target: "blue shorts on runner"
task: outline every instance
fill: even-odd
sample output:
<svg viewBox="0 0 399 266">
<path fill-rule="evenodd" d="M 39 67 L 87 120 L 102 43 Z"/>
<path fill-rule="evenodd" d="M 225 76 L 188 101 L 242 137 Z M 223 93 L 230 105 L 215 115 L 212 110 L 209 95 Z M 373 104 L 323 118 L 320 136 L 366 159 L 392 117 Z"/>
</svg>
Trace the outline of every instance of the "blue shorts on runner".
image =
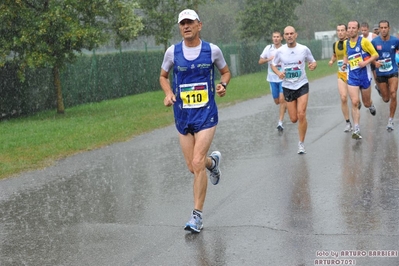
<svg viewBox="0 0 399 266">
<path fill-rule="evenodd" d="M 176 105 L 175 110 L 175 124 L 178 131 L 183 135 L 192 134 L 197 133 L 202 130 L 214 127 L 218 124 L 218 113 L 216 105 L 212 105 L 200 108 L 183 109 L 179 109 Z"/>
<path fill-rule="evenodd" d="M 357 86 L 361 89 L 368 89 L 370 87 L 371 83 L 371 79 L 367 78 L 368 77 L 363 77 L 360 79 L 356 79 L 352 77 L 353 78 L 348 78 L 348 80 L 347 84 L 351 86 Z"/>
<path fill-rule="evenodd" d="M 279 98 L 279 94 L 282 93 L 283 93 L 282 84 L 282 82 L 269 82 L 270 86 L 270 89 L 272 93 L 273 99 L 275 99 Z"/>
</svg>

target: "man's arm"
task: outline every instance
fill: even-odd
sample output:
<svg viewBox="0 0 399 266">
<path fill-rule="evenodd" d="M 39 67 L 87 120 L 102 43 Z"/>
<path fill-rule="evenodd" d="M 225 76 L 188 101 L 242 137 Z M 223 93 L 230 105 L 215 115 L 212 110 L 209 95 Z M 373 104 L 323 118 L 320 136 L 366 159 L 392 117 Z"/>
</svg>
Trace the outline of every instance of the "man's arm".
<svg viewBox="0 0 399 266">
<path fill-rule="evenodd" d="M 317 66 L 317 62 L 315 61 L 311 62 L 309 62 L 308 65 L 309 70 L 313 71 L 314 70 L 315 70 Z"/>
<path fill-rule="evenodd" d="M 333 45 L 333 55 L 332 55 L 330 60 L 328 64 L 330 65 L 328 66 L 332 66 L 334 62 L 335 62 L 337 58 L 335 52 L 335 42 Z"/>
<path fill-rule="evenodd" d="M 308 62 L 308 66 L 309 70 L 313 71 L 314 70 L 316 69 L 317 65 L 317 63 L 310 49 L 307 46 L 306 50 L 307 48 L 307 54 L 306 61 Z"/>
<path fill-rule="evenodd" d="M 272 70 L 280 79 L 284 79 L 285 75 L 285 73 L 280 71 L 279 70 L 275 64 L 274 66 L 274 60 L 273 63 L 270 65 Z"/>
<path fill-rule="evenodd" d="M 348 40 L 345 40 L 343 46 L 344 44 L 344 52 L 343 65 L 342 68 L 341 66 L 342 70 L 346 70 L 347 68 L 348 61 L 348 57 L 346 48 Z"/>
<path fill-rule="evenodd" d="M 372 63 L 377 59 L 379 58 L 379 54 L 378 53 L 375 49 L 372 43 L 368 40 L 364 38 L 362 40 L 362 49 L 366 52 L 370 54 L 370 56 L 367 60 L 360 62 L 359 63 L 359 67 L 364 67 Z"/>
<path fill-rule="evenodd" d="M 161 69 L 160 77 L 159 79 L 160 85 L 165 94 L 164 103 L 165 106 L 170 106 L 174 104 L 175 101 L 176 103 L 176 98 L 170 85 L 169 74 L 168 72 L 163 69 Z"/>
<path fill-rule="evenodd" d="M 272 60 L 272 59 L 267 58 L 263 58 L 261 57 L 258 62 L 258 64 L 260 64 L 261 65 L 266 63 Z"/>
<path fill-rule="evenodd" d="M 226 92 L 226 88 L 231 78 L 231 74 L 227 64 L 221 69 L 219 69 L 219 71 L 221 75 L 221 81 L 220 83 L 216 85 L 216 93 L 221 97 L 225 96 Z M 221 83 L 226 84 L 224 87 Z"/>
<path fill-rule="evenodd" d="M 269 49 L 270 51 L 270 45 L 267 45 L 264 49 L 261 55 L 260 56 L 260 60 L 259 58 L 258 64 L 260 64 L 261 65 L 266 63 L 272 60 L 274 58 L 272 57 L 267 57 L 268 51 Z"/>
<path fill-rule="evenodd" d="M 332 66 L 333 64 L 336 60 L 336 56 L 337 55 L 333 54 L 328 64 L 330 65 L 328 66 Z"/>
</svg>

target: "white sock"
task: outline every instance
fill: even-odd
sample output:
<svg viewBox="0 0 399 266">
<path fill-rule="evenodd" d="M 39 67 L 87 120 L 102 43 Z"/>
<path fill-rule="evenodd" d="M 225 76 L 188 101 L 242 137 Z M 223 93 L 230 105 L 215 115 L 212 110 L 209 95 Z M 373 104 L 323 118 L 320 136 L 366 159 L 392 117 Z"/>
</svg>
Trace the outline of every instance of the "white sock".
<svg viewBox="0 0 399 266">
<path fill-rule="evenodd" d="M 210 170 L 214 168 L 216 164 L 215 160 L 211 157 L 210 156 L 211 162 L 212 162 L 210 167 L 208 169 Z"/>
</svg>

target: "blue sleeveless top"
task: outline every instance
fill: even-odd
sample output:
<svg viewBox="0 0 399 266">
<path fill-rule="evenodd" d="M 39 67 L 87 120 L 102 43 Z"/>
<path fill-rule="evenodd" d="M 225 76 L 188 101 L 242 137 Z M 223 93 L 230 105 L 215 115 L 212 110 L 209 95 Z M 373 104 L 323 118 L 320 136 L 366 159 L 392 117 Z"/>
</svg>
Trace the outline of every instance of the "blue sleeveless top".
<svg viewBox="0 0 399 266">
<path fill-rule="evenodd" d="M 174 78 L 173 87 L 175 95 L 179 96 L 179 85 L 182 84 L 194 83 L 203 82 L 207 82 L 210 93 L 210 99 L 214 99 L 215 90 L 214 79 L 214 65 L 212 62 L 212 53 L 210 45 L 208 42 L 202 41 L 201 50 L 200 54 L 196 59 L 192 60 L 188 60 L 183 56 L 182 42 L 175 45 L 174 52 Z"/>
<path fill-rule="evenodd" d="M 199 114 L 202 110 L 206 109 L 212 113 L 217 112 L 215 97 L 214 70 L 214 64 L 212 61 L 212 53 L 210 45 L 208 42 L 202 41 L 201 50 L 199 56 L 193 60 L 188 60 L 184 57 L 183 50 L 183 43 L 181 42 L 175 45 L 174 54 L 173 90 L 176 97 L 176 103 L 173 105 L 174 109 L 175 118 L 179 120 L 192 120 L 200 119 L 203 115 Z"/>
<path fill-rule="evenodd" d="M 351 79 L 359 79 L 368 78 L 367 69 L 367 67 L 362 67 L 362 68 L 354 66 L 355 65 L 350 62 L 353 61 L 359 61 L 355 59 L 357 58 L 355 57 L 361 57 L 362 62 L 363 61 L 367 60 L 370 56 L 370 54 L 366 52 L 362 49 L 361 43 L 363 37 L 359 35 L 356 45 L 352 48 L 351 48 L 349 39 L 347 42 L 347 52 L 349 64 L 350 65 L 348 78 Z"/>
</svg>

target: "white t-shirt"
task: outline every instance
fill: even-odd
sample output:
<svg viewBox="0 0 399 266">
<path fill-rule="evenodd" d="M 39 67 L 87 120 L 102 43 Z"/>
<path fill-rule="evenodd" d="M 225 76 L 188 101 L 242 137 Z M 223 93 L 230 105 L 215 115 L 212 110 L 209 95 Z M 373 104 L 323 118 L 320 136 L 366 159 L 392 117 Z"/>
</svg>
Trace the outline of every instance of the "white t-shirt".
<svg viewBox="0 0 399 266">
<path fill-rule="evenodd" d="M 275 53 L 278 48 L 275 47 L 274 44 L 270 44 L 265 47 L 261 55 L 260 54 L 260 58 L 265 59 L 269 58 L 275 55 Z M 275 74 L 271 68 L 271 66 L 272 60 L 267 62 L 268 64 L 268 71 L 266 80 L 269 82 L 282 82 L 282 80 Z"/>
<path fill-rule="evenodd" d="M 367 64 L 367 67 L 366 65 L 369 80 L 371 81 L 373 77 L 373 73 L 371 69 L 371 64 Z M 368 36 L 366 38 L 371 42 L 373 38 L 373 33 L 371 32 L 369 32 Z"/>
<path fill-rule="evenodd" d="M 223 54 L 219 47 L 211 43 L 210 44 L 210 45 L 212 53 L 212 57 L 211 59 L 212 61 L 218 69 L 222 69 L 226 66 L 226 62 L 223 56 Z M 163 62 L 161 66 L 161 68 L 167 72 L 169 72 L 173 65 L 174 61 L 174 49 L 175 45 L 171 45 L 167 50 L 165 53 Z M 199 46 L 193 47 L 188 47 L 184 44 L 184 40 L 183 42 L 182 49 L 183 49 L 183 53 L 184 57 L 188 60 L 192 60 L 196 59 L 199 55 L 201 50 L 202 42 L 202 40 Z"/>
<path fill-rule="evenodd" d="M 373 33 L 371 32 L 370 31 L 367 37 L 367 39 L 371 42 L 373 38 Z"/>
<path fill-rule="evenodd" d="M 289 89 L 293 90 L 297 90 L 301 87 L 308 82 L 305 69 L 306 65 L 305 62 L 314 62 L 316 61 L 308 47 L 297 43 L 295 47 L 291 48 L 285 44 L 276 51 L 275 56 L 272 63 L 275 67 L 281 64 L 282 71 L 286 72 L 285 73 L 285 77 L 283 80 L 282 86 Z"/>
</svg>

